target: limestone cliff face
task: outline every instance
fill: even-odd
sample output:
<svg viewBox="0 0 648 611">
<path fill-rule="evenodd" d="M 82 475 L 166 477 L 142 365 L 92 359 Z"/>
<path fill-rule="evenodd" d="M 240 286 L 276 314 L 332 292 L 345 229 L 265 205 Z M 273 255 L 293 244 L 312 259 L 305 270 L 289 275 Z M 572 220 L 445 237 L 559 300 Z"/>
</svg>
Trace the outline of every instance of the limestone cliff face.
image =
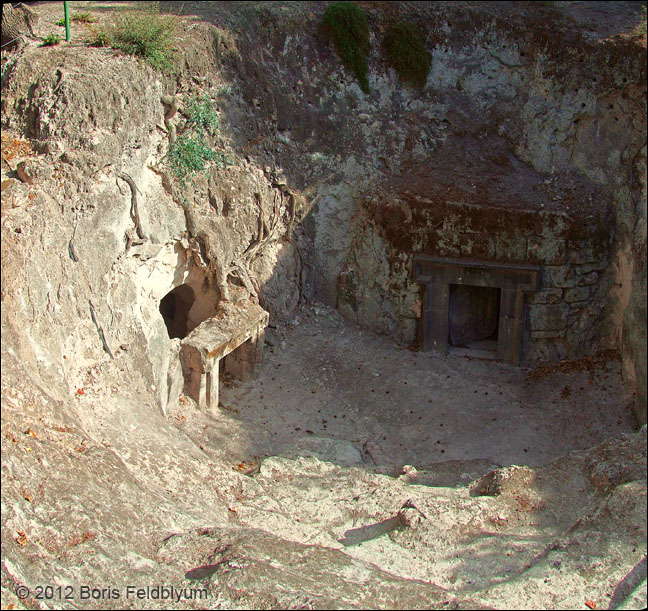
<svg viewBox="0 0 648 611">
<path fill-rule="evenodd" d="M 280 166 L 289 183 L 305 195 L 304 223 L 309 238 L 315 295 L 362 325 L 407 344 L 418 342 L 423 287 L 412 281 L 412 258 L 415 254 L 536 265 L 542 268 L 542 291 L 526 298 L 524 341 L 528 362 L 577 357 L 624 344 L 630 378 L 646 376 L 643 351 L 641 307 L 645 307 L 643 218 L 646 126 L 646 47 L 638 26 L 641 20 L 638 5 L 623 17 L 620 6 L 581 7 L 538 4 L 511 12 L 496 4 L 434 5 L 427 3 L 371 5 L 372 49 L 369 64 L 370 93 L 365 95 L 343 67 L 318 26 L 325 6 L 313 3 L 279 13 L 262 7 L 211 16 L 192 4 L 188 9 L 214 22 L 224 32 L 236 31 L 235 43 L 223 33 L 218 44 L 221 61 L 234 86 L 223 94 L 224 116 L 236 146 L 259 163 Z M 433 64 L 422 92 L 405 87 L 384 60 L 380 38 L 390 23 L 404 19 L 415 21 L 426 34 Z"/>
<path fill-rule="evenodd" d="M 167 292 L 190 275 L 196 285 L 206 276 L 215 297 L 243 299 L 252 294 L 275 315 L 288 316 L 298 303 L 314 294 L 360 324 L 406 344 L 418 342 L 423 287 L 412 280 L 412 256 L 419 254 L 541 266 L 542 290 L 526 299 L 524 353 L 530 362 L 581 356 L 603 348 L 627 346 L 629 376 L 642 376 L 641 343 L 633 323 L 644 302 L 640 287 L 629 307 L 630 288 L 642 285 L 642 178 L 645 174 L 645 47 L 633 36 L 611 36 L 638 16 L 610 11 L 596 31 L 583 25 L 587 16 L 540 5 L 511 14 L 497 5 L 435 7 L 424 2 L 371 10 L 370 94 L 364 94 L 342 66 L 319 26 L 325 5 L 313 3 L 279 11 L 265 6 L 216 12 L 193 2 L 185 9 L 212 22 L 185 33 L 181 75 L 173 81 L 132 60 L 98 49 L 34 48 L 7 64 L 3 105 L 6 125 L 32 139 L 42 156 L 32 161 L 41 175 L 34 187 L 12 184 L 3 199 L 21 203 L 7 218 L 23 216 L 25 197 L 55 199 L 61 212 L 60 244 L 93 269 L 92 290 L 108 297 L 93 305 L 112 344 L 138 343 L 129 321 L 138 318 L 144 361 L 159 353 L 152 370 L 165 370 L 168 347 L 155 305 Z M 169 172 L 162 95 L 176 95 L 181 111 L 173 121 L 182 129 L 182 107 L 198 92 L 207 93 L 220 110 L 222 130 L 213 142 L 234 160 L 230 167 L 214 167 L 182 189 Z M 386 27 L 396 19 L 411 19 L 425 31 L 433 64 L 422 92 L 403 86 L 383 58 L 379 41 Z M 156 269 L 156 288 L 127 316 L 109 304 L 142 301 L 139 279 L 128 290 L 116 277 L 136 277 L 142 262 Z M 137 188 L 144 241 L 129 248 L 136 230 L 130 213 L 132 192 L 119 173 L 131 176 Z M 99 250 L 102 262 L 91 258 Z"/>
<path fill-rule="evenodd" d="M 75 373 L 68 369 L 73 363 L 112 360 L 127 351 L 163 408 L 168 402 L 167 373 L 177 353 L 159 311 L 161 299 L 176 286 L 187 282 L 199 294 L 192 327 L 216 313 L 220 300 L 260 299 L 276 316 L 289 316 L 301 298 L 302 261 L 290 234 L 299 201 L 279 178 L 239 157 L 229 167 L 215 168 L 183 189 L 164 163 L 169 144 L 162 125 L 166 109 L 160 100 L 169 88 L 153 71 L 133 58 L 109 58 L 100 51 L 28 48 L 15 64 L 9 65 L 4 100 L 6 126 L 28 137 L 38 152 L 28 157 L 29 183 L 17 180 L 11 160 L 3 168 L 6 190 L 3 194 L 3 260 L 5 333 L 15 341 L 19 361 L 59 398 L 75 390 Z"/>
</svg>

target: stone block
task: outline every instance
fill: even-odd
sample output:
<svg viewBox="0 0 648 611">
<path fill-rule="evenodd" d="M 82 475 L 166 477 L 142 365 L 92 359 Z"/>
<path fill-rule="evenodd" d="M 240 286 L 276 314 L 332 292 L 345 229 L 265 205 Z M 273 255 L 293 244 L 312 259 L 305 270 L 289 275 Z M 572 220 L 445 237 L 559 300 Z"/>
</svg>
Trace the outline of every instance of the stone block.
<svg viewBox="0 0 648 611">
<path fill-rule="evenodd" d="M 544 267 L 542 274 L 543 285 L 547 287 L 562 288 L 569 288 L 575 286 L 575 273 L 571 266 L 564 265 L 562 266 L 550 266 Z"/>
<path fill-rule="evenodd" d="M 566 304 L 560 304 L 541 305 L 540 304 L 529 306 L 530 331 L 553 331 L 566 329 L 567 316 L 569 309 Z"/>
<path fill-rule="evenodd" d="M 544 210 L 539 213 L 539 216 L 542 220 L 544 231 L 549 232 L 554 235 L 561 235 L 568 229 L 573 221 L 569 217 L 565 212 L 552 212 Z"/>
<path fill-rule="evenodd" d="M 591 293 L 591 288 L 588 286 L 580 286 L 582 287 L 571 288 L 566 290 L 564 296 L 564 301 L 568 303 L 578 302 L 585 301 L 590 297 Z"/>
<path fill-rule="evenodd" d="M 608 266 L 609 262 L 607 258 L 605 258 L 593 263 L 588 263 L 580 265 L 574 265 L 575 274 L 580 275 L 589 273 L 593 271 L 602 271 Z"/>
<path fill-rule="evenodd" d="M 537 339 L 549 339 L 562 338 L 565 334 L 565 330 L 558 331 L 534 331 L 530 333 L 530 337 L 532 340 Z"/>
<path fill-rule="evenodd" d="M 242 381 L 247 381 L 253 378 L 257 366 L 260 362 L 261 358 L 259 347 L 263 345 L 262 340 L 258 337 L 254 337 L 247 340 L 225 357 L 224 367 L 226 372 L 232 376 Z"/>
<path fill-rule="evenodd" d="M 527 355 L 528 363 L 532 365 L 546 364 L 552 362 L 557 362 L 567 357 L 567 350 L 564 345 L 562 338 L 558 337 L 542 339 L 539 338 L 531 342 L 529 348 Z"/>
<path fill-rule="evenodd" d="M 530 236 L 527 241 L 526 261 L 530 263 L 537 264 L 560 265 L 565 263 L 566 257 L 566 241 L 563 239 L 550 238 L 539 236 Z"/>
<path fill-rule="evenodd" d="M 422 310 L 422 301 L 418 296 L 413 299 L 405 299 L 400 309 L 400 314 L 401 318 L 406 318 L 417 319 L 421 318 Z"/>
<path fill-rule="evenodd" d="M 584 286 L 588 286 L 596 284 L 599 275 L 597 271 L 592 271 L 585 274 L 579 276 L 576 281 L 576 285 L 580 287 Z"/>
<path fill-rule="evenodd" d="M 221 358 L 227 357 L 225 364 L 229 372 L 244 379 L 250 378 L 261 359 L 263 344 L 263 332 L 268 323 L 269 314 L 259 306 L 251 302 L 235 304 L 222 301 L 217 315 L 204 321 L 181 342 L 180 351 L 184 381 L 184 393 L 194 399 L 199 406 L 214 409 L 218 407 L 219 373 L 219 363 Z"/>
<path fill-rule="evenodd" d="M 527 251 L 527 240 L 520 236 L 506 236 L 505 240 L 501 238 L 496 238 L 494 246 L 495 250 L 495 254 L 494 258 L 500 260 L 514 262 L 524 262 Z"/>
<path fill-rule="evenodd" d="M 400 321 L 398 333 L 396 337 L 397 342 L 404 345 L 411 345 L 417 340 L 418 323 L 419 324 L 417 319 L 409 319 L 405 318 Z"/>
<path fill-rule="evenodd" d="M 499 313 L 500 317 L 514 318 L 516 315 L 516 311 L 518 300 L 518 292 L 511 289 L 502 289 L 500 293 L 500 309 Z"/>
<path fill-rule="evenodd" d="M 575 243 L 574 245 L 570 246 L 569 253 L 569 262 L 580 265 L 585 264 L 590 264 L 597 263 L 606 258 L 606 254 L 602 253 L 600 248 L 596 248 L 590 245 L 584 245 L 577 248 Z"/>
<path fill-rule="evenodd" d="M 556 304 L 563 301 L 563 289 L 546 289 L 535 293 L 531 293 L 527 295 L 527 302 L 530 304 Z"/>
</svg>

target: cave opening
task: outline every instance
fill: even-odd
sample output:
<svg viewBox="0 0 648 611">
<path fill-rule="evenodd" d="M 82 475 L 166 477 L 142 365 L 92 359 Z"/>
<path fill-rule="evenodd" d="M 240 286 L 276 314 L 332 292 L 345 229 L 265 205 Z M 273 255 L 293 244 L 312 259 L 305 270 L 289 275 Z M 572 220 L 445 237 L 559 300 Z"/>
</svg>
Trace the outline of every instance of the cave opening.
<svg viewBox="0 0 648 611">
<path fill-rule="evenodd" d="M 453 347 L 497 352 L 498 348 L 501 289 L 496 287 L 450 284 L 449 289 L 448 328 L 448 345 Z"/>
<path fill-rule="evenodd" d="M 189 312 L 193 305 L 196 299 L 195 292 L 190 286 L 184 284 L 175 288 L 161 299 L 159 309 L 166 325 L 169 336 L 172 339 L 177 338 L 181 339 L 185 338 L 189 330 Z"/>
</svg>

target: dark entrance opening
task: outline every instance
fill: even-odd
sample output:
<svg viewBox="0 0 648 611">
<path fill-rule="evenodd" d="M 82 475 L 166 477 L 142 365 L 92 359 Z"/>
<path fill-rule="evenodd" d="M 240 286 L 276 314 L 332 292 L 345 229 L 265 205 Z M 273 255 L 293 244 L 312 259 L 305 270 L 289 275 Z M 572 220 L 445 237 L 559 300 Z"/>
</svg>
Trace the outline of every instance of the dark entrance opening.
<svg viewBox="0 0 648 611">
<path fill-rule="evenodd" d="M 417 254 L 413 258 L 413 279 L 425 285 L 424 309 L 421 318 L 421 337 L 424 350 L 447 350 L 485 358 L 495 358 L 519 364 L 521 356 L 521 337 L 523 326 L 525 293 L 538 291 L 540 282 L 540 267 L 533 266 L 441 258 Z M 480 349 L 474 346 L 474 342 L 489 342 L 489 349 Z M 499 322 L 495 322 L 493 313 L 499 310 Z M 456 347 L 457 343 L 471 346 L 467 348 Z M 453 306 L 451 315 L 450 298 L 451 289 Z M 497 351 L 490 349 L 496 344 Z M 480 331 L 470 331 L 475 328 Z"/>
<path fill-rule="evenodd" d="M 448 345 L 455 347 L 476 350 L 481 350 L 497 352 L 498 348 L 501 289 L 494 287 L 450 284 L 449 289 L 448 326 Z"/>
<path fill-rule="evenodd" d="M 170 338 L 176 338 L 183 339 L 188 334 L 188 313 L 195 301 L 195 294 L 192 288 L 187 285 L 180 285 L 167 294 L 160 302 L 160 312 L 165 322 L 168 332 Z"/>
</svg>

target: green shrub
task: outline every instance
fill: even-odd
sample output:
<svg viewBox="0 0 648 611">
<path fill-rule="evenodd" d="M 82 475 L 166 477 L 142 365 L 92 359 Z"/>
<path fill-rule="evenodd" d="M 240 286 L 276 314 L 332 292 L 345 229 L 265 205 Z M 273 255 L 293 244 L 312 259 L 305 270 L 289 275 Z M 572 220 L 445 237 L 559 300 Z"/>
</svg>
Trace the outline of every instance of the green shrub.
<svg viewBox="0 0 648 611">
<path fill-rule="evenodd" d="M 365 93 L 369 93 L 368 72 L 368 66 L 367 59 L 370 47 L 369 40 L 370 31 L 366 12 L 352 2 L 333 2 L 328 7 L 323 18 L 323 24 L 325 31 L 332 40 L 344 65 L 351 70 L 358 80 L 362 89 Z"/>
<path fill-rule="evenodd" d="M 91 31 L 91 35 L 86 41 L 90 46 L 99 47 L 107 47 L 111 45 L 112 37 L 111 33 L 107 30 L 103 28 L 98 29 L 92 28 Z"/>
<path fill-rule="evenodd" d="M 424 41 L 416 24 L 409 22 L 400 22 L 388 28 L 384 40 L 384 45 L 390 64 L 395 68 L 401 79 L 405 82 L 421 89 L 425 86 L 431 63 L 431 56 L 425 47 Z"/>
<path fill-rule="evenodd" d="M 176 140 L 171 146 L 167 155 L 173 172 L 183 187 L 186 185 L 187 180 L 191 179 L 196 173 L 202 171 L 209 162 L 216 162 L 217 165 L 223 166 L 232 164 L 229 158 L 223 153 L 215 151 L 205 144 L 202 137 L 193 134 L 178 136 Z"/>
<path fill-rule="evenodd" d="M 61 37 L 55 34 L 51 33 L 44 39 L 43 46 L 51 46 L 58 45 L 61 41 Z"/>
<path fill-rule="evenodd" d="M 165 72 L 172 72 L 175 55 L 175 50 L 173 43 L 176 26 L 176 22 L 173 17 L 161 15 L 152 12 L 124 14 L 119 17 L 113 33 L 110 38 L 110 46 L 126 53 L 143 58 L 155 68 Z"/>
<path fill-rule="evenodd" d="M 213 135 L 217 130 L 219 126 L 219 119 L 212 107 L 211 99 L 205 94 L 201 96 L 194 96 L 190 101 L 186 108 L 185 113 L 189 126 L 194 128 L 198 133 L 202 133 L 206 132 Z"/>
</svg>

